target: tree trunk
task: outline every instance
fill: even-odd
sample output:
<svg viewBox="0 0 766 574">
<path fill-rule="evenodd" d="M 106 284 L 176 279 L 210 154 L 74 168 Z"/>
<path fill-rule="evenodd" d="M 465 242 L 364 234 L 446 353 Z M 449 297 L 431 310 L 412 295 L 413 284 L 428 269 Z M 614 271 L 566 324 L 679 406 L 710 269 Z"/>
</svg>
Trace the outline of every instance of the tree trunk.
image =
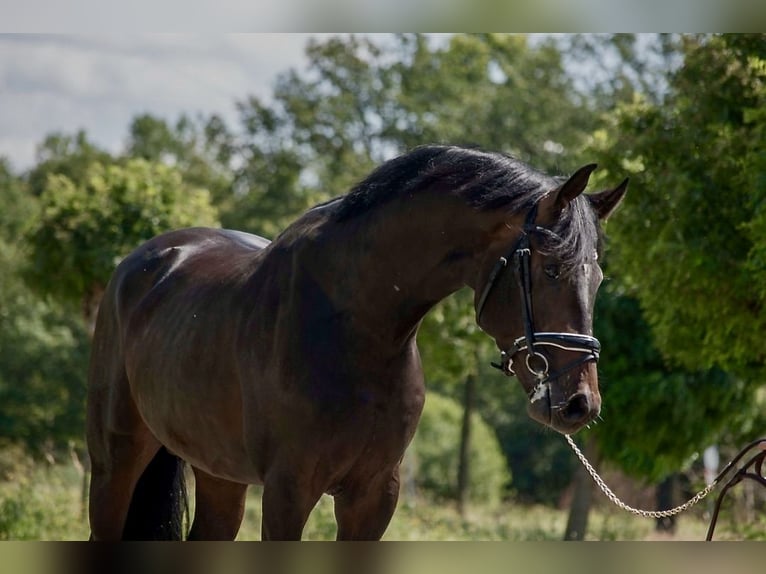
<svg viewBox="0 0 766 574">
<path fill-rule="evenodd" d="M 668 476 L 657 485 L 655 490 L 657 510 L 667 510 L 672 508 L 676 505 L 678 485 L 678 475 L 674 473 Z M 661 518 L 656 519 L 655 528 L 656 532 L 662 532 L 674 534 L 676 529 L 676 516 Z"/>
<path fill-rule="evenodd" d="M 470 473 L 470 465 L 471 421 L 474 409 L 476 376 L 471 374 L 466 377 L 464 388 L 463 415 L 459 453 L 457 484 L 457 503 L 459 515 L 464 518 L 469 495 Z"/>
<path fill-rule="evenodd" d="M 563 540 L 574 541 L 584 540 L 586 534 L 594 487 L 593 480 L 584 467 L 580 464 L 574 474 L 573 483 L 573 496 L 565 532 Z M 593 437 L 589 436 L 585 440 L 583 448 L 584 453 L 596 470 L 598 470 L 599 462 L 599 455 Z"/>
</svg>

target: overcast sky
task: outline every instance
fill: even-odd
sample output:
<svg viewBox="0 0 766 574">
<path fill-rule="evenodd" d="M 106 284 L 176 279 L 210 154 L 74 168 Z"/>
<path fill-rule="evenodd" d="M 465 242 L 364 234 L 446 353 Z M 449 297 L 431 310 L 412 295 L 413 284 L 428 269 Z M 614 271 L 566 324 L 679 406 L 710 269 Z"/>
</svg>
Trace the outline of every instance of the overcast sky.
<svg viewBox="0 0 766 574">
<path fill-rule="evenodd" d="M 278 74 L 291 68 L 302 68 L 305 64 L 303 53 L 309 34 L 179 34 L 129 34 L 104 36 L 82 35 L 0 35 L 0 155 L 10 159 L 15 170 L 25 170 L 33 165 L 36 145 L 48 134 L 55 131 L 71 133 L 83 128 L 93 141 L 113 151 L 119 149 L 124 141 L 130 120 L 138 113 L 148 112 L 174 121 L 180 113 L 218 113 L 233 121 L 236 117 L 235 103 L 251 94 L 268 96 Z"/>
</svg>

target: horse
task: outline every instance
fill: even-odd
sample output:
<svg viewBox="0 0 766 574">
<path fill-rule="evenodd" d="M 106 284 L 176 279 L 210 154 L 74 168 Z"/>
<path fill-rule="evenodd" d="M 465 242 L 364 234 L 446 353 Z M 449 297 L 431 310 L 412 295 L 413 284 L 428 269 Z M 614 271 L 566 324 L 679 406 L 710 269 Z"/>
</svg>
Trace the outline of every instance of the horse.
<svg viewBox="0 0 766 574">
<path fill-rule="evenodd" d="M 262 484 L 262 539 L 299 540 L 310 512 L 323 494 L 333 495 L 338 540 L 379 540 L 395 512 L 399 491 L 399 465 L 420 418 L 426 387 L 415 337 L 422 319 L 435 304 L 466 285 L 473 289 L 476 321 L 502 352 L 498 367 L 517 378 L 529 398 L 528 415 L 563 434 L 574 433 L 598 415 L 601 403 L 596 365 L 600 345 L 592 333 L 593 305 L 602 274 L 597 259 L 602 243 L 601 222 L 622 200 L 628 181 L 602 192 L 583 194 L 596 164 L 585 165 L 568 178 L 549 176 L 504 153 L 465 147 L 427 144 L 382 163 L 347 193 L 308 210 L 272 241 L 239 231 L 205 228 L 178 229 L 150 239 L 120 262 L 110 279 L 98 311 L 88 375 L 86 436 L 92 468 L 89 501 L 91 540 L 181 539 L 185 496 L 183 466 L 190 465 L 195 478 L 195 509 L 187 539 L 234 540 L 242 521 L 248 484 Z"/>
</svg>

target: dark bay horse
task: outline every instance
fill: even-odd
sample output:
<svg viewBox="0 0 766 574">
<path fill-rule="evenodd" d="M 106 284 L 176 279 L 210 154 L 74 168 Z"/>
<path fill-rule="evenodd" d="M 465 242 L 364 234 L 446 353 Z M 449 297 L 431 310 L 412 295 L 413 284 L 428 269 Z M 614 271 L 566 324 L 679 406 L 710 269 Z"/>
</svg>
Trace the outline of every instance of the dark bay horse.
<svg viewBox="0 0 766 574">
<path fill-rule="evenodd" d="M 89 373 L 87 437 L 92 465 L 90 500 L 92 540 L 178 538 L 184 461 L 195 474 L 195 511 L 188 539 L 234 539 L 242 521 L 247 484 L 262 484 L 263 539 L 299 539 L 310 511 L 323 493 L 334 495 L 338 539 L 380 539 L 390 522 L 399 494 L 399 464 L 417 426 L 426 391 L 415 337 L 422 318 L 437 303 L 466 284 L 474 290 L 477 321 L 503 351 L 501 369 L 517 376 L 529 397 L 529 415 L 564 434 L 574 432 L 597 416 L 600 406 L 596 366 L 599 346 L 592 334 L 593 301 L 602 276 L 597 261 L 600 238 L 599 220 L 607 217 L 622 199 L 627 182 L 601 193 L 582 195 L 595 164 L 583 167 L 566 180 L 549 177 L 503 154 L 446 146 L 426 146 L 384 163 L 346 195 L 309 210 L 272 242 L 237 231 L 196 228 L 170 232 L 148 241 L 122 261 L 111 278 L 98 314 Z"/>
</svg>

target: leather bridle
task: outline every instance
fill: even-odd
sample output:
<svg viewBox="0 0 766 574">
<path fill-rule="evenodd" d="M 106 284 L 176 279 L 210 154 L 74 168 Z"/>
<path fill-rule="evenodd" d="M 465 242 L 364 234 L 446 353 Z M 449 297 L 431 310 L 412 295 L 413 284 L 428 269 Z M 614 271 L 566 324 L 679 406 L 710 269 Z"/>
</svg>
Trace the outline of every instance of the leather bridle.
<svg viewBox="0 0 766 574">
<path fill-rule="evenodd" d="M 480 297 L 477 309 L 477 322 L 494 287 L 501 273 L 512 260 L 514 273 L 520 293 L 524 335 L 515 339 L 510 349 L 501 351 L 500 363 L 490 363 L 510 377 L 516 374 L 513 369 L 513 356 L 522 351 L 527 351 L 525 363 L 527 369 L 537 380 L 537 384 L 529 394 L 529 398 L 533 402 L 545 396 L 548 383 L 571 369 L 590 361 L 598 362 L 601 344 L 594 336 L 580 334 L 556 332 L 535 332 L 532 299 L 531 252 L 530 233 L 554 234 L 548 229 L 535 224 L 538 208 L 536 203 L 527 214 L 520 236 L 506 257 L 500 257 L 491 272 Z M 549 372 L 549 362 L 541 347 L 551 347 L 582 354 L 579 359 L 552 373 Z"/>
</svg>

